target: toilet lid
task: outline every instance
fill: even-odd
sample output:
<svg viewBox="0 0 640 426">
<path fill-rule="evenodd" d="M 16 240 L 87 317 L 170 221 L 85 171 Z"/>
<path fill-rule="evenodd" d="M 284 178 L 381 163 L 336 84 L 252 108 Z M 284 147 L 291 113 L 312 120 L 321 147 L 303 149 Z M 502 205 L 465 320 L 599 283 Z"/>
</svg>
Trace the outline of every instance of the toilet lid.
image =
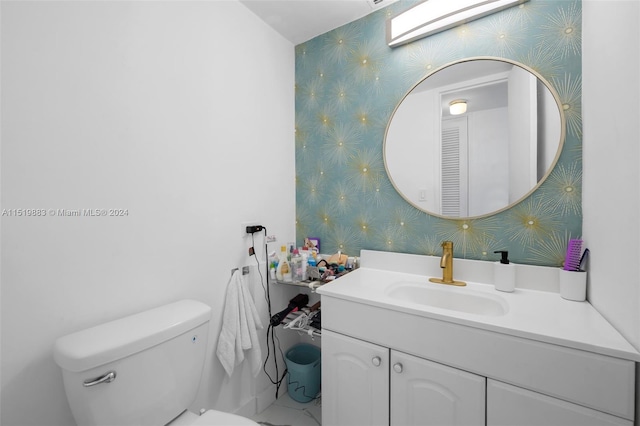
<svg viewBox="0 0 640 426">
<path fill-rule="evenodd" d="M 247 418 L 232 414 L 214 410 L 208 410 L 196 419 L 192 426 L 257 426 L 257 423 Z"/>
</svg>

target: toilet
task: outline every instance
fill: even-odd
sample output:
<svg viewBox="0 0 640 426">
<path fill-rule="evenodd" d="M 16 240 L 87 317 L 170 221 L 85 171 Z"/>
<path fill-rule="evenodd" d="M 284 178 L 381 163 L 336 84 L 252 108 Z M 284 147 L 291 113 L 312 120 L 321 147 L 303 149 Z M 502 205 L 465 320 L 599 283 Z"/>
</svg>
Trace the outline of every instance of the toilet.
<svg viewBox="0 0 640 426">
<path fill-rule="evenodd" d="M 204 411 L 200 416 L 187 410 L 195 399 L 204 367 L 211 307 L 195 300 L 183 300 L 58 338 L 54 346 L 54 359 L 61 368 L 67 398 L 74 417 L 79 426 L 107 425 L 112 426 L 160 426 L 164 425 L 225 426 L 259 425 L 244 417 L 213 410 Z"/>
</svg>

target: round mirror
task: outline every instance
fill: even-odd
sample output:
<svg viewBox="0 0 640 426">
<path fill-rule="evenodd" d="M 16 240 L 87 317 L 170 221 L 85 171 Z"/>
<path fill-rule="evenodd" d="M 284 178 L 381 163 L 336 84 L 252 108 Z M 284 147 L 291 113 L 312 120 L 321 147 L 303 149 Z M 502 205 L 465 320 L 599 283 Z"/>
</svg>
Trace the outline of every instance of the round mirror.
<svg viewBox="0 0 640 426">
<path fill-rule="evenodd" d="M 469 218 L 490 215 L 506 209 L 524 198 L 539 186 L 550 172 L 559 157 L 565 136 L 565 121 L 557 94 L 542 77 L 524 65 L 500 58 L 471 58 L 439 68 L 416 84 L 397 106 L 387 126 L 384 144 L 384 162 L 389 177 L 395 188 L 403 198 L 414 206 L 430 214 L 447 218 Z"/>
</svg>

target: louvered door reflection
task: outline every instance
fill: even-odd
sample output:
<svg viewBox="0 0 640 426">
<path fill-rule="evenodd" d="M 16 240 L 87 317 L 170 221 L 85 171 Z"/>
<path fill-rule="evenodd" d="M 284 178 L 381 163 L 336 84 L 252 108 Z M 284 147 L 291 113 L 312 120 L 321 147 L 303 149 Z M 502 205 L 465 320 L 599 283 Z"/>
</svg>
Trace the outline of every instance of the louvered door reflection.
<svg viewBox="0 0 640 426">
<path fill-rule="evenodd" d="M 468 201 L 467 197 L 468 191 L 468 153 L 467 130 L 467 117 L 460 117 L 458 118 L 443 120 L 441 140 L 441 214 L 448 217 L 459 217 L 468 215 Z"/>
</svg>

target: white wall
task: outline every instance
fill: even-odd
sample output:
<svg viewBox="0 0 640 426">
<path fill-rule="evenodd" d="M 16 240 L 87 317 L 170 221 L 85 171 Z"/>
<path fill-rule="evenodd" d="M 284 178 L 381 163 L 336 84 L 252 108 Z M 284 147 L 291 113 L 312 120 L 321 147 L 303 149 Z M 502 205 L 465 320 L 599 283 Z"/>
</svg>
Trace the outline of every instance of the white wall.
<svg viewBox="0 0 640 426">
<path fill-rule="evenodd" d="M 412 91 L 402 102 L 392 117 L 392 124 L 388 129 L 384 147 L 385 163 L 390 176 L 393 176 L 393 183 L 415 205 L 433 212 L 441 212 L 440 199 L 440 133 L 441 113 L 439 109 L 439 94 L 434 90 Z M 424 191 L 425 199 L 420 198 Z M 411 151 L 411 155 L 405 154 Z"/>
<path fill-rule="evenodd" d="M 246 254 L 250 240 L 241 238 L 240 221 L 258 220 L 282 241 L 294 241 L 294 47 L 236 1 L 212 2 L 2 2 L 2 209 L 63 209 L 116 208 L 129 209 L 126 217 L 2 217 L 2 425 L 73 425 L 63 388 L 61 374 L 52 358 L 52 345 L 58 336 L 182 298 L 194 298 L 213 306 L 210 354 L 219 333 L 226 284 L 232 268 L 256 262 Z M 209 356 L 197 404 L 233 411 L 248 403 L 269 384 L 263 375 L 253 380 L 244 370 L 227 379 L 217 359 Z M 265 313 L 264 298 L 254 267 L 251 281 L 261 310 Z M 278 288 L 273 295 L 278 309 L 291 295 Z"/>
<path fill-rule="evenodd" d="M 541 81 L 537 81 L 537 106 L 538 110 L 537 133 L 538 137 L 537 150 L 537 175 L 536 177 L 538 181 L 544 177 L 554 161 L 558 151 L 558 145 L 560 138 L 561 121 L 557 102 L 545 85 Z"/>
<path fill-rule="evenodd" d="M 584 131 L 583 154 L 584 167 L 583 190 L 583 235 L 591 252 L 590 263 L 589 299 L 600 312 L 621 331 L 631 343 L 640 349 L 640 223 L 640 175 L 639 170 L 640 152 L 638 145 L 640 134 L 638 115 L 640 108 L 640 89 L 638 77 L 640 73 L 640 34 L 637 26 L 640 15 L 639 1 L 602 1 L 590 0 L 583 2 L 583 108 Z"/>
<path fill-rule="evenodd" d="M 478 216 L 501 209 L 509 204 L 509 186 L 510 178 L 509 155 L 511 145 L 509 138 L 509 126 L 504 124 L 509 123 L 508 108 L 486 109 L 468 113 L 469 122 L 468 165 L 468 216 Z"/>
<path fill-rule="evenodd" d="M 589 0 L 583 2 L 583 172 L 583 236 L 591 252 L 589 270 L 588 299 L 636 348 L 640 349 L 640 227 L 640 175 L 639 171 L 640 153 L 638 146 L 640 131 L 638 116 L 640 109 L 640 33 L 638 27 L 640 20 L 640 1 Z M 640 424 L 640 392 L 636 393 L 636 425 Z M 640 381 L 640 369 L 637 369 L 636 379 Z"/>
<path fill-rule="evenodd" d="M 508 81 L 509 88 L 508 97 L 508 106 L 509 134 L 508 138 L 511 142 L 509 146 L 509 204 L 517 201 L 530 191 L 537 183 L 536 147 L 538 143 L 537 130 L 537 101 L 536 92 L 537 80 L 532 74 L 522 68 L 514 66 L 509 74 Z"/>
</svg>

